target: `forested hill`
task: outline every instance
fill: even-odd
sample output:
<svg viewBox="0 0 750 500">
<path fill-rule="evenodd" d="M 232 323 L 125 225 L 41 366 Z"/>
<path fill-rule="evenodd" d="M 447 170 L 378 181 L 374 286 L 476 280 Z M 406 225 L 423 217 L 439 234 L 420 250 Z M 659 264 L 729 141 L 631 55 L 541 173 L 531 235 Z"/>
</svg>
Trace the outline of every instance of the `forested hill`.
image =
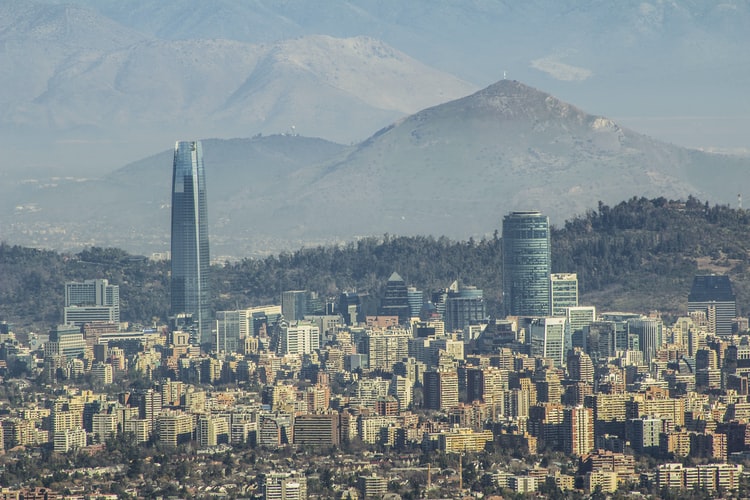
<svg viewBox="0 0 750 500">
<path fill-rule="evenodd" d="M 692 276 L 698 272 L 728 273 L 732 278 L 741 313 L 745 314 L 749 293 L 747 263 L 750 246 L 750 212 L 721 206 L 712 207 L 693 198 L 683 201 L 635 198 L 612 207 L 603 205 L 552 230 L 553 272 L 578 272 L 583 303 L 595 305 L 601 310 L 624 310 L 642 312 L 657 309 L 671 316 L 684 314 Z M 249 259 L 214 267 L 213 280 L 216 310 L 278 302 L 282 290 L 307 289 L 319 292 L 322 296 L 335 297 L 342 291 L 353 290 L 369 294 L 369 306 L 374 307 L 391 272 L 397 271 L 408 283 L 428 292 L 446 287 L 455 280 L 484 289 L 490 314 L 498 310 L 501 294 L 501 243 L 497 231 L 492 239 L 458 241 L 423 236 L 405 237 L 388 236 L 367 238 L 344 246 L 310 248 L 261 259 Z M 122 319 L 145 323 L 165 319 L 168 309 L 168 264 L 131 256 L 120 250 L 92 248 L 72 256 L 0 243 L 0 317 L 16 325 L 16 329 L 35 328 L 42 331 L 62 319 L 64 281 L 105 278 L 120 286 Z"/>
</svg>

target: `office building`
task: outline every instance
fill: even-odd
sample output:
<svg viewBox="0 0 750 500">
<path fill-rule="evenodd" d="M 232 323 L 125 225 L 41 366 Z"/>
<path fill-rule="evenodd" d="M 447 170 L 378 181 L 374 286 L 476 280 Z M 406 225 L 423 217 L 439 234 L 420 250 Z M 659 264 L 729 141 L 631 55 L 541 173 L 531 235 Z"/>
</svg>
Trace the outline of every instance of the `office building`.
<svg viewBox="0 0 750 500">
<path fill-rule="evenodd" d="M 66 282 L 65 287 L 64 324 L 73 324 L 79 327 L 86 323 L 111 323 L 119 326 L 120 320 L 119 289 L 118 285 L 110 285 L 106 279 L 94 279 L 81 282 Z"/>
<path fill-rule="evenodd" d="M 737 316 L 736 296 L 733 291 L 729 277 L 724 275 L 696 275 L 694 279 L 688 298 L 688 313 L 697 312 L 705 313 L 710 333 L 722 336 L 732 336 L 732 322 Z"/>
<path fill-rule="evenodd" d="M 411 318 L 419 318 L 424 304 L 424 292 L 421 290 L 419 290 L 415 287 L 407 287 L 407 296 L 409 307 L 409 314 Z"/>
<path fill-rule="evenodd" d="M 460 286 L 457 290 L 449 292 L 445 301 L 444 327 L 447 332 L 467 330 L 470 324 L 475 324 L 485 319 L 485 304 L 483 296 L 483 290 L 477 288 L 473 286 Z"/>
<path fill-rule="evenodd" d="M 531 355 L 536 357 L 553 359 L 555 366 L 563 366 L 565 363 L 565 356 L 570 347 L 569 339 L 566 335 L 566 319 L 561 317 L 545 317 L 533 319 L 529 326 L 531 350 Z"/>
<path fill-rule="evenodd" d="M 660 319 L 641 317 L 643 318 L 631 319 L 627 320 L 629 331 L 631 335 L 637 335 L 640 350 L 643 354 L 644 362 L 648 365 L 655 358 L 657 350 L 661 349 L 663 342 L 663 324 Z"/>
<path fill-rule="evenodd" d="M 234 311 L 217 311 L 215 324 L 216 334 L 216 348 L 218 352 L 231 353 L 236 353 L 241 352 L 240 348 L 243 344 L 244 339 L 248 336 L 248 319 L 245 310 L 236 310 Z"/>
<path fill-rule="evenodd" d="M 519 316 L 549 316 L 551 253 L 549 219 L 537 211 L 528 211 L 524 212 L 512 212 L 504 218 L 502 228 L 503 260 L 503 301 L 506 315 Z"/>
<path fill-rule="evenodd" d="M 320 347 L 320 332 L 318 326 L 312 323 L 306 322 L 297 322 L 289 323 L 283 322 L 280 329 L 278 350 L 278 354 L 282 355 L 291 354 L 311 354 Z"/>
<path fill-rule="evenodd" d="M 576 273 L 555 273 L 550 275 L 550 293 L 549 297 L 551 316 L 565 316 L 567 308 L 578 307 L 578 282 Z"/>
<path fill-rule="evenodd" d="M 282 292 L 281 299 L 281 309 L 283 317 L 288 321 L 294 321 L 303 320 L 308 310 L 308 300 L 309 292 L 305 290 L 291 290 Z"/>
<path fill-rule="evenodd" d="M 192 341 L 202 344 L 213 344 L 210 304 L 209 277 L 210 265 L 206 186 L 201 142 L 176 142 L 174 153 L 172 191 L 171 244 L 171 315 L 176 316 L 183 313 L 191 315 L 196 332 Z"/>
<path fill-rule="evenodd" d="M 342 316 L 346 325 L 350 326 L 355 325 L 364 319 L 361 310 L 361 297 L 355 292 L 345 292 L 340 295 L 338 305 L 338 311 Z"/>
<path fill-rule="evenodd" d="M 398 273 L 393 272 L 386 283 L 385 293 L 380 306 L 379 314 L 385 316 L 394 316 L 398 317 L 399 324 L 405 323 L 411 316 L 411 311 L 409 303 L 408 289 L 404 281 Z"/>
<path fill-rule="evenodd" d="M 312 413 L 295 415 L 293 429 L 293 441 L 295 445 L 304 446 L 319 450 L 329 448 L 333 446 L 339 446 L 340 442 L 339 415 L 335 410 L 328 413 Z"/>
<path fill-rule="evenodd" d="M 62 356 L 68 360 L 75 358 L 83 358 L 86 348 L 86 344 L 79 327 L 68 325 L 57 325 L 49 332 L 49 341 L 45 346 L 45 357 Z"/>
</svg>

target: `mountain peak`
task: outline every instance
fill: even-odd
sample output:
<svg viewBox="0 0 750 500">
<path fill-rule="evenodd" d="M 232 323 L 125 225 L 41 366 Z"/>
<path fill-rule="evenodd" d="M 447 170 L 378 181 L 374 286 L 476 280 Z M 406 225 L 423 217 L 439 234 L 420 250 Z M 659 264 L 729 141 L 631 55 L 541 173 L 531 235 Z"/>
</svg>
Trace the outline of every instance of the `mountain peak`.
<svg viewBox="0 0 750 500">
<path fill-rule="evenodd" d="M 584 122 L 587 118 L 593 118 L 578 108 L 560 100 L 550 94 L 543 92 L 516 80 L 507 80 L 503 79 L 467 97 L 468 101 L 473 103 L 472 107 L 485 108 L 508 118 L 526 118 L 535 120 L 546 119 L 572 119 L 580 123 Z"/>
</svg>

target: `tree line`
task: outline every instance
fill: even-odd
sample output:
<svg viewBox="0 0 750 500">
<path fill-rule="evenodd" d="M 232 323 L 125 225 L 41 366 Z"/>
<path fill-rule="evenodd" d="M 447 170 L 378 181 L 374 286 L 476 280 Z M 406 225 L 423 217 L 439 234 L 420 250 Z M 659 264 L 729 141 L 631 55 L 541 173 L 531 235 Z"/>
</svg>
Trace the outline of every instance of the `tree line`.
<svg viewBox="0 0 750 500">
<path fill-rule="evenodd" d="M 601 202 L 597 208 L 551 229 L 553 272 L 577 272 L 582 303 L 597 305 L 599 309 L 643 311 L 658 308 L 668 315 L 683 315 L 692 278 L 698 272 L 730 274 L 743 312 L 748 294 L 747 273 L 750 215 L 746 210 L 705 203 L 691 197 L 686 200 L 633 198 L 610 207 Z M 500 310 L 502 291 L 502 242 L 497 230 L 493 236 L 479 240 L 453 241 L 444 237 L 387 235 L 365 238 L 342 245 L 305 248 L 259 259 L 248 258 L 211 267 L 215 311 L 279 302 L 282 290 L 305 289 L 317 292 L 324 298 L 334 298 L 344 291 L 356 291 L 368 295 L 374 304 L 382 294 L 388 278 L 395 270 L 410 284 L 428 293 L 449 286 L 454 280 L 483 289 L 489 314 Z M 65 281 L 104 278 L 120 286 L 122 320 L 147 324 L 166 320 L 169 308 L 169 264 L 131 255 L 119 249 L 91 247 L 73 255 L 0 243 L 0 317 L 20 327 L 44 329 L 62 320 Z"/>
</svg>

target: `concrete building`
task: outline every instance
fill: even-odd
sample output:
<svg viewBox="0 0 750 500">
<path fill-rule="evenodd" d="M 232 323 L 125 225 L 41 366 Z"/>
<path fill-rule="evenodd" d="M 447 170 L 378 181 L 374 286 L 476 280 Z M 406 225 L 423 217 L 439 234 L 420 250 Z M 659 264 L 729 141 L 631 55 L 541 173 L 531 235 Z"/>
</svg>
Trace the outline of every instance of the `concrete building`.
<svg viewBox="0 0 750 500">
<path fill-rule="evenodd" d="M 65 287 L 64 324 L 74 324 L 79 327 L 86 323 L 98 322 L 116 324 L 119 330 L 120 319 L 119 286 L 109 284 L 107 279 L 94 279 L 81 282 L 66 282 Z"/>
<path fill-rule="evenodd" d="M 424 373 L 424 407 L 429 409 L 442 410 L 446 410 L 458 405 L 459 400 L 458 395 L 458 376 L 456 371 L 429 371 Z"/>
<path fill-rule="evenodd" d="M 264 500 L 303 500 L 307 499 L 307 481 L 305 475 L 300 472 L 292 471 L 294 472 L 271 472 L 266 475 L 263 482 L 263 495 Z"/>
</svg>

